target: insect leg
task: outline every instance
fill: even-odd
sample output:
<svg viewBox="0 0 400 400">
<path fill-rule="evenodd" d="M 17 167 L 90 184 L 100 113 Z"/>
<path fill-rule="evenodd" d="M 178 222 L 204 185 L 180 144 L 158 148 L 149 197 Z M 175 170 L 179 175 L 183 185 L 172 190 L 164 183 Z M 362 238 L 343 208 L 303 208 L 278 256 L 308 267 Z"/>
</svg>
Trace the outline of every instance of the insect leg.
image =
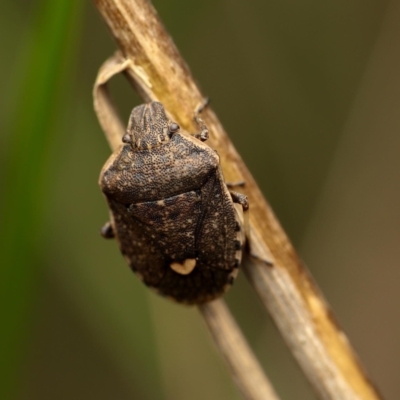
<svg viewBox="0 0 400 400">
<path fill-rule="evenodd" d="M 112 226 L 110 222 L 106 222 L 108 223 L 105 223 L 103 227 L 102 227 L 100 232 L 103 237 L 107 239 L 111 239 L 115 237 L 115 235 Z"/>
<path fill-rule="evenodd" d="M 225 183 L 229 189 L 231 189 L 237 187 L 245 187 L 246 184 L 244 180 L 243 181 L 229 182 L 225 182 Z"/>
<path fill-rule="evenodd" d="M 200 132 L 194 135 L 196 138 L 202 141 L 206 141 L 208 138 L 208 129 L 204 122 L 200 117 L 200 113 L 207 107 L 210 101 L 209 98 L 206 98 L 203 103 L 200 104 L 196 109 L 194 113 L 194 119 L 198 126 L 200 130 Z"/>
<path fill-rule="evenodd" d="M 238 203 L 238 204 L 242 205 L 244 211 L 246 211 L 249 209 L 249 205 L 248 201 L 247 196 L 244 195 L 240 193 L 232 191 L 230 191 L 231 196 L 234 203 Z"/>
<path fill-rule="evenodd" d="M 251 236 L 249 236 L 247 242 L 247 249 L 249 257 L 255 261 L 261 262 L 269 267 L 273 267 L 274 265 L 274 263 L 269 259 L 259 255 L 252 244 Z"/>
</svg>

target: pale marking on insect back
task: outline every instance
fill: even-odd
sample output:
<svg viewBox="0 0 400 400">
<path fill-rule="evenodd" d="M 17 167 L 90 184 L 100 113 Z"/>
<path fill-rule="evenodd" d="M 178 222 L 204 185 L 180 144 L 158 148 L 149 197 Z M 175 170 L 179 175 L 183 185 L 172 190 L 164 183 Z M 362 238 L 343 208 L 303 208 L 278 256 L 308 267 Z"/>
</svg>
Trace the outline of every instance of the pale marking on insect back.
<svg viewBox="0 0 400 400">
<path fill-rule="evenodd" d="M 187 275 L 191 273 L 195 267 L 196 265 L 196 259 L 186 259 L 182 264 L 178 262 L 174 262 L 170 264 L 171 269 L 178 273 L 182 275 Z"/>
</svg>

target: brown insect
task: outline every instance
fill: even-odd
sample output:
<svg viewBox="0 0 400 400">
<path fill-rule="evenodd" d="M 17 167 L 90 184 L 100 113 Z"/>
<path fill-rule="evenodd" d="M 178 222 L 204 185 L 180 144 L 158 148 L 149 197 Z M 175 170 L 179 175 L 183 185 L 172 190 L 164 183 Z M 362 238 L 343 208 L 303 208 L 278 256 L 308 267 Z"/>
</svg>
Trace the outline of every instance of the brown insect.
<svg viewBox="0 0 400 400">
<path fill-rule="evenodd" d="M 244 195 L 229 191 L 222 174 L 217 153 L 203 142 L 208 139 L 208 130 L 196 113 L 195 119 L 202 132 L 192 135 L 180 129 L 178 124 L 169 120 L 161 103 L 153 102 L 133 108 L 127 130 L 122 140 L 124 145 L 111 155 L 101 171 L 99 184 L 106 197 L 110 211 L 110 221 L 102 229 L 103 236 L 108 238 L 115 237 L 123 254 L 132 269 L 144 283 L 161 294 L 182 303 L 193 304 L 209 301 L 219 296 L 228 289 L 236 277 L 241 259 L 245 236 L 243 224 L 243 211 L 248 209 L 247 199 Z"/>
</svg>

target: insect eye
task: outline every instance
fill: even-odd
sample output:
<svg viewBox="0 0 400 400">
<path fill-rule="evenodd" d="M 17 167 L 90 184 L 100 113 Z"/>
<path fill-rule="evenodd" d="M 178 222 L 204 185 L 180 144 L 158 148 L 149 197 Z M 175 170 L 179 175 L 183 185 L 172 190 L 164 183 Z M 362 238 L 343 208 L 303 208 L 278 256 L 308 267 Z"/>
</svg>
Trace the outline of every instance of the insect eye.
<svg viewBox="0 0 400 400">
<path fill-rule="evenodd" d="M 180 128 L 178 124 L 174 122 L 172 122 L 169 126 L 169 131 L 170 133 L 174 133 L 178 131 Z"/>
<path fill-rule="evenodd" d="M 125 143 L 132 143 L 132 140 L 131 135 L 129 135 L 128 133 L 126 134 L 122 137 L 122 142 Z"/>
</svg>

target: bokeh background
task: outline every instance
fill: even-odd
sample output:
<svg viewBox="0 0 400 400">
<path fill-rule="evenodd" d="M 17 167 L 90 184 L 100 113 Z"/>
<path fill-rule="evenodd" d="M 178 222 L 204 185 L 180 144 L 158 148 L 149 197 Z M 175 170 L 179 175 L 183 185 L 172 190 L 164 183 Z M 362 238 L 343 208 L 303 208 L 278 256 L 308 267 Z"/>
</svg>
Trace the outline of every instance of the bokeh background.
<svg viewBox="0 0 400 400">
<path fill-rule="evenodd" d="M 179 306 L 150 293 L 127 268 L 114 242 L 101 240 L 98 231 L 107 218 L 107 208 L 97 185 L 97 176 L 110 152 L 93 112 L 91 91 L 98 67 L 117 47 L 91 1 L 69 0 L 3 0 L 0 4 L 1 86 L 0 106 L 1 250 L 1 316 L 0 397 L 20 400 L 113 399 L 240 399 L 239 395 L 217 353 L 196 309 Z M 212 104 L 324 294 L 372 378 L 386 399 L 400 399 L 400 244 L 400 47 L 400 2 L 385 0 L 316 1 L 270 0 L 207 0 L 195 2 L 157 0 L 153 2 L 202 88 L 212 100 Z M 242 275 L 226 298 L 282 399 L 312 399 L 316 398 Z M 121 76 L 111 83 L 123 117 L 127 118 L 131 108 L 141 102 Z"/>
</svg>

